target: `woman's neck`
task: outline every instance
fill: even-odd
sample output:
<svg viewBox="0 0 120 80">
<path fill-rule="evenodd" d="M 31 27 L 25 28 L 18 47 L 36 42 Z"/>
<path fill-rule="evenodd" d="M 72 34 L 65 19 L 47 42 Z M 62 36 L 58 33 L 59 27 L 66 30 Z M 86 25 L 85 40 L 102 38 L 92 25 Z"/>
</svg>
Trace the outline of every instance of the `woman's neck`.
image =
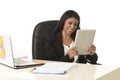
<svg viewBox="0 0 120 80">
<path fill-rule="evenodd" d="M 64 31 L 62 31 L 62 38 L 67 39 L 71 38 L 71 35 L 68 34 Z"/>
<path fill-rule="evenodd" d="M 62 34 L 62 40 L 65 45 L 69 46 L 71 44 L 72 40 L 71 36 L 67 34 L 63 31 Z"/>
</svg>

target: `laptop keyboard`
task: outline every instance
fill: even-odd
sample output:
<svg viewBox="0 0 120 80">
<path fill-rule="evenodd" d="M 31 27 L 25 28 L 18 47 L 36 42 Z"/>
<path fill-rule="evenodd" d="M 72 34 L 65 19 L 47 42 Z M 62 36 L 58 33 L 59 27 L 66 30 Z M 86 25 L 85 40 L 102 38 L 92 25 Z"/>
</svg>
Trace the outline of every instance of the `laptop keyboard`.
<svg viewBox="0 0 120 80">
<path fill-rule="evenodd" d="M 16 59 L 14 59 L 14 61 L 16 64 L 27 63 L 28 63 L 28 61 L 22 60 L 18 58 Z"/>
<path fill-rule="evenodd" d="M 30 61 L 23 60 L 18 58 L 16 58 L 15 60 L 14 58 L 15 65 L 23 65 L 32 64 L 36 64 L 34 62 Z"/>
</svg>

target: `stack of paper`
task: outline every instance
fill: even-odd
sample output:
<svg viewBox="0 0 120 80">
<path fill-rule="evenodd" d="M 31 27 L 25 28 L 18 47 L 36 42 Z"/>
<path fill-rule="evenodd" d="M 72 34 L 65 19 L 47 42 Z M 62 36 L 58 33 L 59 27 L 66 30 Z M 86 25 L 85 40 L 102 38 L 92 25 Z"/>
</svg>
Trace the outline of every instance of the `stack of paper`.
<svg viewBox="0 0 120 80">
<path fill-rule="evenodd" d="M 70 67 L 71 69 L 74 65 L 75 67 L 75 63 L 71 63 L 57 62 L 50 62 L 52 63 L 47 63 L 44 65 L 43 65 L 35 70 L 34 69 L 33 74 L 65 74 L 69 69 L 70 71 Z"/>
</svg>

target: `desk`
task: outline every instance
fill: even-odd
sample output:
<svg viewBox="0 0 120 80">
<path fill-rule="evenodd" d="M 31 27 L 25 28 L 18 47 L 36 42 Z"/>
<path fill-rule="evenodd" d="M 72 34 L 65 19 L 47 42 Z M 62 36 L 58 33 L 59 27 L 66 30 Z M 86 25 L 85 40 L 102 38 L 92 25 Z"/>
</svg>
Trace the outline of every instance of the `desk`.
<svg viewBox="0 0 120 80">
<path fill-rule="evenodd" d="M 120 74 L 120 68 L 119 70 L 117 66 L 116 68 L 114 65 L 114 67 L 99 65 L 83 64 L 76 64 L 78 65 L 67 73 L 63 75 L 57 75 L 41 74 L 35 74 L 29 73 L 29 70 L 33 69 L 33 67 L 31 68 L 20 69 L 16 70 L 0 64 L 0 79 L 3 80 L 111 80 L 107 78 L 111 75 L 115 76 L 114 74 L 110 74 L 114 72 L 115 74 L 118 73 L 116 74 Z M 117 79 L 111 79 L 114 80 L 120 80 L 120 76 L 117 76 Z M 116 69 L 118 69 L 117 72 L 115 73 L 114 71 L 116 71 Z M 108 77 L 106 77 L 107 75 Z"/>
</svg>

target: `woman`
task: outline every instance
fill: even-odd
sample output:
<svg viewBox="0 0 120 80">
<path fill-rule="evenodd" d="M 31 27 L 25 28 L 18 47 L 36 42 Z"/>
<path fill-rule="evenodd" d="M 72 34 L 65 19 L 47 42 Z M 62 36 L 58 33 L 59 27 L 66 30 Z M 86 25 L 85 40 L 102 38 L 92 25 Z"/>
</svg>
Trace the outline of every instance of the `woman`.
<svg viewBox="0 0 120 80">
<path fill-rule="evenodd" d="M 72 10 L 69 10 L 65 12 L 62 16 L 54 30 L 50 40 L 44 40 L 44 45 L 42 45 L 43 48 L 42 49 L 43 53 L 42 51 L 39 56 L 41 58 L 39 59 L 51 60 L 58 61 L 73 62 L 85 63 L 88 62 L 92 64 L 95 64 L 97 60 L 97 57 L 98 59 L 96 52 L 95 54 L 96 48 L 92 43 L 88 48 L 88 52 L 91 54 L 85 56 L 83 55 L 78 55 L 78 53 L 74 45 L 76 43 L 74 43 L 76 32 L 76 31 L 81 28 L 79 26 L 80 22 L 80 18 L 77 12 L 76 12 Z"/>
</svg>

